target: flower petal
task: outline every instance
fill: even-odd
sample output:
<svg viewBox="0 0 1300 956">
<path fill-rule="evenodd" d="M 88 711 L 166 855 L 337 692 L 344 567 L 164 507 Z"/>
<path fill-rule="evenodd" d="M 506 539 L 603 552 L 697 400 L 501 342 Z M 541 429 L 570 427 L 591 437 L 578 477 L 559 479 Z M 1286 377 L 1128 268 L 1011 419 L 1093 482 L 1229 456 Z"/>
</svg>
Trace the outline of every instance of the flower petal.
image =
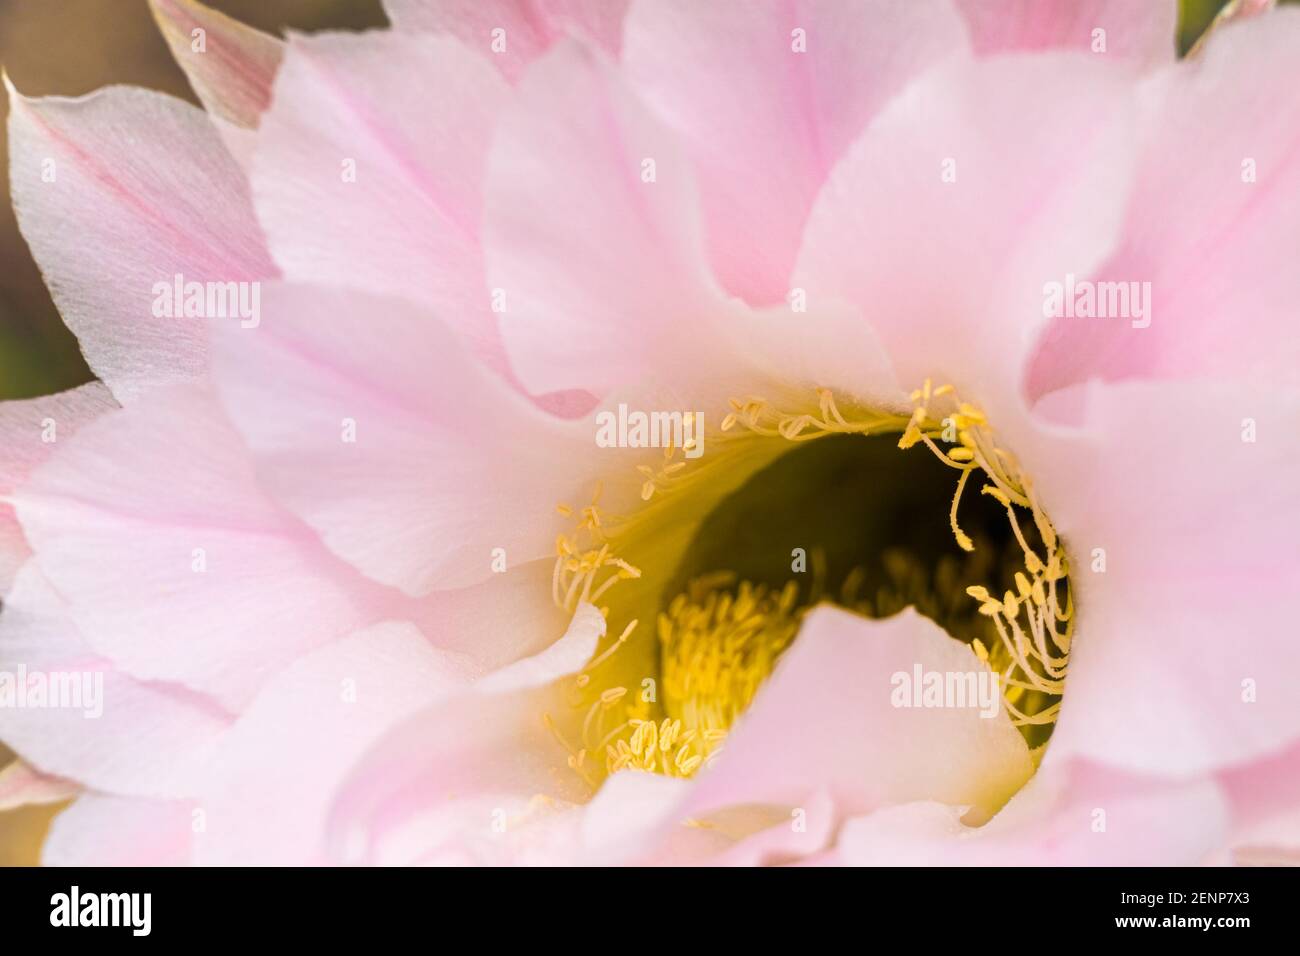
<svg viewBox="0 0 1300 956">
<path fill-rule="evenodd" d="M 987 720 L 977 707 L 913 707 L 895 703 L 900 673 L 911 681 L 918 666 L 923 673 L 975 675 L 990 673 L 969 648 L 911 609 L 886 620 L 872 621 L 835 607 L 822 607 L 807 616 L 799 636 L 728 737 L 714 764 L 702 773 L 684 809 L 690 817 L 731 805 L 765 803 L 792 806 L 818 790 L 827 793 L 841 812 L 861 812 L 892 803 L 924 799 L 996 809 L 1029 777 L 1033 769 L 1027 746 L 1001 706 Z"/>
<path fill-rule="evenodd" d="M 1300 671 L 1300 649 L 1285 624 L 1292 616 L 1291 597 L 1300 587 L 1295 541 L 1300 540 L 1300 504 L 1293 490 L 1300 484 L 1300 392 L 1260 382 L 1092 384 L 1084 396 L 1083 424 L 1074 442 L 1029 466 L 1040 497 L 1070 553 L 1072 595 L 1077 621 L 1061 715 L 1051 744 L 1053 751 L 1072 752 L 1136 772 L 1185 776 L 1255 759 L 1300 739 L 1300 713 L 1280 676 Z"/>
<path fill-rule="evenodd" d="M 933 70 L 890 104 L 834 171 L 812 214 L 795 278 L 813 309 L 828 296 L 847 299 L 875 326 L 903 385 L 913 388 L 926 379 L 954 384 L 965 400 L 977 402 L 996 422 L 1023 415 L 1019 384 L 1024 356 L 1041 321 L 1044 278 L 1089 268 L 1111 251 L 1122 218 L 1129 177 L 1132 127 L 1131 85 L 1122 74 L 1070 53 L 959 63 Z"/>
<path fill-rule="evenodd" d="M 484 168 L 489 138 L 509 88 L 493 69 L 455 40 L 442 37 L 368 33 L 293 36 L 275 86 L 275 99 L 259 131 L 253 179 L 258 214 L 267 231 L 272 253 L 287 279 L 318 282 L 398 295 L 426 305 L 470 342 L 474 353 L 501 372 L 506 368 L 479 246 Z"/>
<path fill-rule="evenodd" d="M 1055 866 L 1194 865 L 1223 838 L 1227 814 L 1221 791 L 1212 781 L 1169 782 L 1128 775 L 1083 762 L 1053 761 L 1050 755 L 1033 779 L 987 824 L 974 828 L 960 822 L 964 808 L 933 802 L 893 806 L 845 823 L 837 844 L 837 859 L 853 866 L 958 865 L 1030 867 Z"/>
<path fill-rule="evenodd" d="M 284 44 L 278 39 L 247 26 L 195 0 L 150 0 L 150 8 L 176 61 L 185 72 L 199 99 L 211 115 L 240 127 L 256 129 L 260 117 L 271 101 L 271 85 L 282 56 Z"/>
<path fill-rule="evenodd" d="M 0 669 L 11 674 L 40 675 L 51 688 L 55 681 L 76 681 L 77 695 L 71 702 L 77 706 L 0 707 L 0 738 L 43 772 L 71 779 L 97 790 L 148 797 L 170 798 L 194 795 L 197 777 L 231 718 L 209 699 L 179 687 L 135 680 L 88 647 L 69 615 L 66 606 L 32 562 L 23 568 L 0 616 Z"/>
<path fill-rule="evenodd" d="M 604 617 L 591 605 L 580 605 L 564 635 L 543 653 L 519 663 L 490 683 L 486 682 L 445 698 L 391 731 L 352 770 L 348 784 L 339 790 L 329 827 L 332 856 L 340 862 L 402 864 L 438 862 L 506 861 L 538 849 L 521 832 L 540 819 L 567 832 L 573 821 L 553 820 L 551 814 L 589 796 L 590 790 L 565 763 L 565 752 L 545 724 L 543 716 L 567 707 L 553 683 L 590 658 L 605 630 Z M 553 832 L 537 839 L 549 847 Z M 576 852 L 571 840 L 565 854 Z"/>
<path fill-rule="evenodd" d="M 980 55 L 1058 49 L 1090 51 L 1107 59 L 1152 68 L 1175 61 L 1178 12 L 1178 0 L 1033 0 L 956 0 L 957 7 L 967 22 L 975 51 Z M 1097 29 L 1105 33 L 1097 37 Z"/>
<path fill-rule="evenodd" d="M 546 416 L 468 359 L 452 334 L 425 311 L 405 301 L 319 287 L 275 284 L 265 289 L 262 321 L 257 329 L 224 328 L 215 343 L 216 372 L 224 404 L 252 451 L 265 486 L 317 531 L 331 550 L 374 579 L 414 594 L 471 584 L 492 575 L 493 549 L 500 548 L 511 567 L 554 552 L 555 535 L 561 528 L 555 504 L 572 498 L 596 470 L 582 467 L 599 452 L 585 427 Z"/>
<path fill-rule="evenodd" d="M 1054 320 L 1028 374 L 1030 398 L 1090 379 L 1183 378 L 1195 375 L 1292 378 L 1300 356 L 1300 338 L 1294 334 L 1295 303 L 1300 296 L 1300 276 L 1292 254 L 1300 240 L 1300 102 L 1279 92 L 1292 86 L 1295 51 L 1300 45 L 1300 10 L 1285 9 L 1223 29 L 1199 59 L 1153 77 L 1145 87 L 1141 134 L 1144 148 L 1120 246 L 1094 272 L 1078 275 L 1096 282 L 1149 283 L 1149 309 L 1144 319 L 1062 317 Z"/>
<path fill-rule="evenodd" d="M 207 816 L 207 827 L 195 837 L 195 861 L 204 865 L 300 865 L 320 863 L 326 815 L 339 780 L 377 737 L 420 707 L 457 687 L 463 680 L 454 663 L 434 650 L 413 625 L 393 623 L 381 624 L 303 656 L 267 683 L 209 761 L 209 779 L 200 802 Z"/>
<path fill-rule="evenodd" d="M 20 759 L 16 759 L 0 769 L 0 812 L 21 807 L 57 803 L 77 795 L 80 789 L 74 782 L 41 773 Z"/>
<path fill-rule="evenodd" d="M 54 819 L 42 851 L 42 863 L 46 866 L 180 866 L 189 864 L 193 821 L 191 806 L 183 802 L 109 796 L 85 793 Z"/>
<path fill-rule="evenodd" d="M 10 87 L 9 141 L 12 191 L 19 224 L 65 322 L 77 336 L 89 366 L 123 404 L 150 387 L 192 380 L 206 371 L 207 320 L 155 315 L 161 284 L 170 290 L 178 274 L 187 282 L 259 281 L 274 271 L 253 213 L 244 176 L 202 111 L 162 94 L 128 87 L 112 87 L 79 99 L 27 99 Z"/>
<path fill-rule="evenodd" d="M 195 386 L 177 386 L 86 425 L 15 494 L 15 510 L 46 578 L 69 601 L 71 616 L 92 647 L 138 679 L 173 681 L 214 696 L 224 705 L 237 710 L 267 673 L 306 649 L 334 638 L 387 613 L 386 598 L 325 553 L 310 531 L 275 506 L 259 489 L 243 446 L 209 394 Z"/>
<path fill-rule="evenodd" d="M 517 79 L 527 65 L 565 35 L 575 36 L 599 46 L 616 56 L 621 45 L 623 20 L 630 0 L 384 0 L 385 11 L 396 28 L 405 31 L 430 31 L 449 34 L 493 61 L 507 78 Z"/>
<path fill-rule="evenodd" d="M 1210 861 L 1218 864 L 1253 865 L 1295 864 L 1300 861 L 1300 742 L 1275 754 L 1220 774 L 1219 779 L 1230 802 L 1234 828 L 1225 846 Z"/>
<path fill-rule="evenodd" d="M 635 98 L 612 67 L 570 40 L 559 44 L 529 70 L 498 128 L 489 157 L 485 241 L 490 284 L 506 297 L 500 323 L 512 364 L 523 383 L 536 393 L 575 387 L 596 392 L 638 381 L 649 369 L 665 370 L 712 347 L 708 325 L 724 306 L 704 261 L 698 212 L 690 167 L 671 136 Z"/>
<path fill-rule="evenodd" d="M 699 175 L 711 264 L 725 289 L 760 305 L 785 299 L 804 224 L 816 196 L 834 164 L 885 103 L 917 75 L 946 56 L 967 50 L 962 22 L 947 4 L 808 0 L 792 4 L 770 0 L 651 0 L 633 5 L 626 26 L 625 70 L 633 87 L 680 134 Z"/>
<path fill-rule="evenodd" d="M 0 403 L 0 446 L 6 451 L 0 461 L 0 597 L 7 593 L 19 568 L 31 553 L 7 497 L 43 461 L 59 447 L 58 442 L 70 438 L 81 425 L 118 406 L 107 389 L 98 381 L 63 392 L 29 400 Z"/>
</svg>

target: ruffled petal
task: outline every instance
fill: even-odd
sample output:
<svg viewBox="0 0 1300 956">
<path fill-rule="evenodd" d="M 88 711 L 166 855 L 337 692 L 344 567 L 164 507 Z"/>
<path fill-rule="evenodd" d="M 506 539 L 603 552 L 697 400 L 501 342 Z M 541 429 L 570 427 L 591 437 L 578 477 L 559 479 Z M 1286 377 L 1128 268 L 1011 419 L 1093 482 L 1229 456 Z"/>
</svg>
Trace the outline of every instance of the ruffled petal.
<svg viewBox="0 0 1300 956">
<path fill-rule="evenodd" d="M 278 39 L 247 26 L 195 0 L 150 0 L 150 8 L 176 61 L 185 72 L 199 99 L 211 115 L 240 127 L 256 129 L 261 115 L 270 104 L 272 83 L 283 54 L 284 44 Z"/>
<path fill-rule="evenodd" d="M 989 823 L 979 827 L 966 826 L 961 819 L 965 808 L 934 802 L 920 802 L 887 808 L 846 823 L 837 842 L 836 860 L 855 866 L 1074 866 L 1195 865 L 1224 837 L 1227 817 L 1222 791 L 1210 780 L 1169 782 L 1120 773 L 1083 762 L 1052 762 L 1050 756 L 1038 773 Z"/>
<path fill-rule="evenodd" d="M 41 773 L 19 758 L 0 769 L 0 812 L 22 807 L 57 803 L 77 795 L 80 789 L 75 782 Z"/>
<path fill-rule="evenodd" d="M 208 825 L 195 836 L 195 861 L 205 865 L 300 865 L 321 863 L 326 815 L 338 782 L 376 738 L 423 705 L 453 691 L 464 680 L 455 663 L 439 653 L 409 624 L 384 623 L 301 657 L 265 685 L 208 763 L 209 777 L 201 803 Z"/>
<path fill-rule="evenodd" d="M 498 128 L 489 156 L 485 242 L 490 284 L 504 295 L 501 326 L 513 367 L 525 385 L 537 393 L 576 387 L 599 393 L 616 386 L 627 387 L 654 372 L 668 378 L 678 363 L 701 366 L 700 355 L 716 355 L 716 323 L 726 306 L 705 264 L 696 194 L 690 165 L 670 134 L 635 97 L 613 67 L 578 45 L 566 40 L 529 70 Z"/>
<path fill-rule="evenodd" d="M 194 808 L 182 801 L 165 801 L 85 793 L 54 819 L 42 850 L 42 864 L 47 866 L 97 867 L 146 866 L 182 866 L 190 863 L 192 829 L 195 825 Z"/>
<path fill-rule="evenodd" d="M 293 36 L 275 86 L 275 99 L 260 128 L 252 178 L 258 214 L 267 231 L 272 253 L 287 279 L 319 282 L 402 296 L 430 307 L 442 321 L 466 338 L 475 354 L 501 372 L 506 369 L 480 249 L 484 163 L 493 127 L 509 87 L 491 67 L 452 38 L 389 33 Z"/>
<path fill-rule="evenodd" d="M 818 192 L 834 164 L 885 103 L 917 75 L 946 56 L 967 50 L 962 21 L 947 4 L 808 0 L 792 4 L 770 0 L 651 0 L 634 5 L 627 19 L 624 68 L 632 85 L 681 136 L 699 176 L 710 262 L 727 291 L 760 305 L 784 300 L 807 216 Z"/>
<path fill-rule="evenodd" d="M 119 406 L 106 387 L 96 381 L 64 392 L 34 399 L 0 403 L 0 446 L 5 450 L 0 462 L 0 597 L 7 593 L 18 570 L 31 553 L 7 498 L 35 468 L 59 447 L 59 442 L 70 438 L 80 426 Z"/>
<path fill-rule="evenodd" d="M 24 566 L 0 616 L 0 670 L 49 688 L 44 706 L 0 706 L 0 739 L 40 770 L 105 792 L 159 798 L 192 796 L 200 773 L 232 718 L 210 700 L 185 688 L 135 680 L 89 647 L 68 615 L 65 603 L 50 587 L 33 563 Z"/>
<path fill-rule="evenodd" d="M 893 101 L 840 162 L 813 209 L 794 282 L 806 290 L 811 311 L 828 297 L 846 299 L 874 326 L 891 358 L 898 380 L 911 389 L 926 379 L 954 384 L 964 399 L 980 404 L 995 422 L 1024 417 L 1019 385 L 1024 360 L 1042 316 L 1044 278 L 1084 270 L 1104 259 L 1116 241 L 1129 185 L 1133 126 L 1132 86 L 1125 75 L 1073 54 L 956 63 L 929 73 Z"/>
<path fill-rule="evenodd" d="M 241 441 L 208 393 L 194 386 L 177 386 L 86 425 L 15 494 L 15 509 L 42 573 L 68 601 L 71 616 L 92 648 L 138 679 L 172 681 L 214 696 L 227 708 L 237 710 L 269 672 L 303 651 L 386 615 L 388 598 L 327 554 L 311 532 L 280 509 L 260 490 Z"/>
<path fill-rule="evenodd" d="M 734 728 L 716 762 L 702 774 L 684 809 L 691 817 L 727 806 L 759 803 L 793 806 L 815 792 L 826 792 L 841 812 L 863 812 L 883 805 L 925 799 L 996 809 L 1028 779 L 1033 770 L 1028 748 L 1000 704 L 1000 693 L 992 693 L 993 712 L 982 711 L 973 700 L 965 706 L 928 707 L 910 706 L 920 700 L 899 690 L 918 673 L 990 678 L 991 673 L 966 646 L 911 609 L 889 619 L 872 621 L 831 606 L 810 613 L 797 639 Z"/>
<path fill-rule="evenodd" d="M 565 751 L 548 728 L 543 716 L 567 707 L 554 684 L 589 660 L 605 630 L 604 617 L 591 605 L 580 605 L 564 635 L 540 655 L 524 660 L 476 686 L 442 700 L 391 731 L 352 770 L 348 783 L 338 791 L 329 827 L 332 858 L 343 862 L 401 864 L 425 863 L 518 862 L 522 858 L 556 861 L 571 858 L 579 848 L 567 837 L 578 820 L 566 812 L 591 793 L 565 762 Z"/>
<path fill-rule="evenodd" d="M 216 341 L 216 373 L 224 404 L 253 453 L 260 476 L 271 491 L 320 534 L 327 547 L 372 578 L 414 594 L 471 584 L 490 577 L 497 548 L 510 568 L 553 553 L 555 536 L 561 528 L 556 503 L 572 499 L 598 471 L 591 465 L 599 451 L 585 426 L 559 422 L 539 411 L 471 361 L 450 331 L 425 311 L 405 301 L 318 287 L 279 284 L 266 287 L 262 322 L 257 329 L 226 328 Z"/>
<path fill-rule="evenodd" d="M 956 0 L 957 7 L 968 24 L 974 49 L 979 55 L 1064 49 L 1090 52 L 1107 61 L 1152 68 L 1173 62 L 1177 53 L 1178 0 L 985 0 Z"/>
<path fill-rule="evenodd" d="M 1293 251 L 1300 242 L 1300 100 L 1282 92 L 1293 87 L 1295 51 L 1300 47 L 1300 10 L 1283 10 L 1221 30 L 1200 58 L 1154 76 L 1144 87 L 1137 180 L 1117 250 L 1094 270 L 1076 272 L 1080 288 L 1087 279 L 1110 302 L 1122 291 L 1146 293 L 1145 315 L 1087 318 L 1069 314 L 1053 320 L 1028 372 L 1028 389 L 1031 399 L 1088 379 L 1171 379 L 1205 375 L 1276 378 L 1293 382 L 1300 357 L 1300 338 L 1294 334 L 1295 304 L 1300 297 L 1300 271 L 1295 268 Z"/>
<path fill-rule="evenodd" d="M 617 56 L 621 45 L 624 19 L 630 0 L 384 0 L 385 11 L 396 28 L 403 31 L 427 31 L 449 34 L 492 61 L 506 77 L 516 80 L 529 63 L 565 36 L 577 37 Z"/>
<path fill-rule="evenodd" d="M 1300 539 L 1300 504 L 1294 490 L 1300 483 L 1300 392 L 1253 381 L 1223 383 L 1095 383 L 1082 395 L 1082 422 L 1072 440 L 1028 467 L 1042 501 L 1067 547 L 1076 624 L 1062 712 L 1050 747 L 1139 772 L 1187 776 L 1257 759 L 1300 738 L 1300 712 L 1280 675 L 1300 672 L 1300 648 L 1286 629 L 1300 581 L 1295 542 Z"/>
</svg>

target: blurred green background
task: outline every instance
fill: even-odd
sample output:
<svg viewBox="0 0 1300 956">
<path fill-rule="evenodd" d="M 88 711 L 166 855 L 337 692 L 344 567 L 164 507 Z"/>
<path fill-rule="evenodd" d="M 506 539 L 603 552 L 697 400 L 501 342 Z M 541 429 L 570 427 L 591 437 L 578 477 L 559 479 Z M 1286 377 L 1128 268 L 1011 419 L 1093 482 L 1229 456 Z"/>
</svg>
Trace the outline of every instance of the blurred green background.
<svg viewBox="0 0 1300 956">
<path fill-rule="evenodd" d="M 0 0 L 0 60 L 18 89 L 29 95 L 80 95 L 105 85 L 119 83 L 140 85 L 197 102 L 157 30 L 145 0 Z M 7 136 L 4 129 L 9 104 L 0 96 L 0 169 L 5 170 L 0 203 L 0 400 L 51 393 L 83 383 L 91 378 L 74 338 L 63 325 L 17 227 L 9 199 Z M 282 34 L 284 30 L 357 29 L 387 25 L 378 0 L 205 0 L 209 5 L 265 31 Z M 0 813 L 0 865 L 34 861 L 49 820 L 59 806 Z M 1227 0 L 1182 0 L 1178 45 L 1185 52 Z M 10 754 L 0 745 L 0 767 Z"/>
</svg>

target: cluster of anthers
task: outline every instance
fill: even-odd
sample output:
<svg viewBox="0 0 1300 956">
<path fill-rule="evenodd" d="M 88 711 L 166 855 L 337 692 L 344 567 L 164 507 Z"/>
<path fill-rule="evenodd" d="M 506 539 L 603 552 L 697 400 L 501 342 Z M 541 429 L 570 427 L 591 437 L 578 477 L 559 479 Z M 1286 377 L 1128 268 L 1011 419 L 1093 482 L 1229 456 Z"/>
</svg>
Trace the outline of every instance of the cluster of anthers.
<svg viewBox="0 0 1300 956">
<path fill-rule="evenodd" d="M 999 641 L 992 649 L 977 638 L 972 644 L 978 657 L 1000 673 L 1005 703 L 1012 721 L 1019 726 L 1049 726 L 1056 721 L 1064 688 L 1073 628 L 1073 611 L 1065 549 L 1014 456 L 997 444 L 987 419 L 979 409 L 958 399 L 953 385 L 934 387 L 929 379 L 909 396 L 914 406 L 910 417 L 872 410 L 846 419 L 829 389 L 818 389 L 819 414 L 779 412 L 762 399 L 732 400 L 732 411 L 720 426 L 725 431 L 739 423 L 759 434 L 777 436 L 793 441 L 811 440 L 833 434 L 878 434 L 901 429 L 900 450 L 923 442 L 939 460 L 960 473 L 948 516 L 956 542 L 965 551 L 975 550 L 973 541 L 959 526 L 958 508 L 970 477 L 981 471 L 986 481 L 980 491 L 994 498 L 1006 511 L 1010 527 L 1025 556 L 1023 570 L 1015 572 L 1016 591 L 1006 590 L 1000 598 L 981 585 L 968 586 L 965 592 L 980 603 L 979 612 L 993 621 Z M 1039 535 L 1042 553 L 1027 541 L 1016 509 L 1027 510 Z"/>
<path fill-rule="evenodd" d="M 1059 713 L 1065 683 L 1074 622 L 1066 552 L 1052 524 L 1037 501 L 1031 481 L 1023 473 L 1013 455 L 996 444 L 991 428 L 980 410 L 957 400 L 951 385 L 932 389 L 929 379 L 911 397 L 915 408 L 898 446 L 905 449 L 921 441 L 943 462 L 961 473 L 950 511 L 950 522 L 959 547 L 970 552 L 974 545 L 958 524 L 957 511 L 967 480 L 974 471 L 983 471 L 986 482 L 980 490 L 1001 504 L 1024 557 L 1024 568 L 1015 572 L 1016 591 L 1006 590 L 1000 599 L 978 584 L 967 588 L 965 592 L 980 603 L 979 612 L 994 622 L 1000 642 L 991 652 L 978 638 L 972 643 L 979 658 L 1000 671 L 1005 703 L 1015 725 L 1051 726 Z M 1030 512 L 1043 550 L 1041 554 L 1027 542 L 1016 508 Z M 953 409 L 938 421 L 930 410 L 931 402 L 946 400 Z M 934 442 L 937 436 L 950 441 L 955 432 L 956 444 L 945 452 Z M 1045 702 L 1045 706 L 1030 708 L 1029 701 Z"/>
<path fill-rule="evenodd" d="M 601 777 L 630 768 L 688 778 L 718 754 L 733 722 L 746 709 L 781 654 L 795 638 L 803 612 L 794 581 L 778 591 L 736 580 L 735 574 L 720 572 L 696 579 L 657 616 L 660 687 L 648 679 L 639 689 L 617 684 L 595 693 L 591 680 L 632 638 L 641 622 L 633 618 L 576 678 L 573 688 L 584 710 L 578 743 L 571 743 L 548 714 L 545 722 L 568 752 L 568 765 L 594 787 Z M 957 521 L 960 501 L 973 472 L 983 472 L 983 492 L 1002 505 L 1025 560 L 1013 576 L 1017 588 L 997 597 L 978 584 L 965 588 L 997 633 L 997 642 L 972 641 L 976 656 L 1000 674 L 1005 705 L 1013 722 L 1023 728 L 1051 726 L 1059 711 L 1074 624 L 1065 550 L 1012 454 L 997 446 L 988 423 L 979 409 L 959 401 L 952 386 L 933 387 L 929 381 L 913 393 L 911 414 L 866 408 L 845 417 L 829 389 L 818 389 L 818 412 L 783 413 L 761 398 L 734 399 L 720 429 L 725 433 L 740 425 L 754 434 L 799 442 L 836 434 L 900 434 L 900 450 L 922 443 L 959 475 L 949 514 L 955 541 L 966 552 L 976 547 Z M 581 602 L 592 603 L 608 619 L 611 610 L 600 601 L 619 582 L 641 577 L 641 570 L 614 553 L 601 509 L 599 485 L 590 505 L 579 510 L 559 505 L 561 515 L 577 519 L 574 532 L 557 536 L 552 592 L 556 605 L 571 614 Z M 676 484 L 688 462 L 675 460 L 678 449 L 669 447 L 660 470 L 642 466 L 644 501 Z M 1018 512 L 1028 512 L 1036 529 L 1038 548 L 1027 540 Z"/>
</svg>

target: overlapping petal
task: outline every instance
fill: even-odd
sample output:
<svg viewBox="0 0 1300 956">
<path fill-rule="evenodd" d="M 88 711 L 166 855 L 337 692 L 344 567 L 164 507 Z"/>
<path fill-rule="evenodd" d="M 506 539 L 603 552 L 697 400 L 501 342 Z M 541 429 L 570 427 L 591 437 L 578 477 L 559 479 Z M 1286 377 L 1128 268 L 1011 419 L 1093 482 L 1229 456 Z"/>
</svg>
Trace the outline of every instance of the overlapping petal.
<svg viewBox="0 0 1300 956">
<path fill-rule="evenodd" d="M 458 344 L 456 336 L 427 311 L 405 301 L 321 287 L 282 284 L 265 289 L 263 319 L 258 329 L 225 328 L 216 345 L 217 376 L 224 404 L 255 457 L 258 472 L 268 489 L 319 533 L 326 546 L 371 577 L 411 594 L 471 584 L 491 576 L 495 548 L 511 567 L 552 553 L 560 526 L 555 504 L 577 497 L 597 449 L 587 428 L 550 418 L 475 364 Z"/>
<path fill-rule="evenodd" d="M 258 485 L 244 446 L 209 394 L 198 386 L 175 386 L 84 427 L 57 455 L 42 465 L 15 495 L 15 509 L 42 573 L 68 602 L 69 613 L 91 647 L 139 679 L 172 681 L 212 695 L 229 708 L 238 709 L 269 671 L 305 651 L 386 615 L 385 598 L 325 552 L 310 531 L 270 501 Z"/>
<path fill-rule="evenodd" d="M 843 2 L 839 0 L 724 0 L 705 4 L 688 0 L 650 0 L 634 4 L 628 16 L 622 66 L 631 84 L 679 135 L 698 175 L 710 262 L 725 289 L 759 305 L 784 300 L 806 219 L 819 190 L 835 163 L 886 103 L 927 68 L 968 48 L 962 22 L 948 3 Z"/>
<path fill-rule="evenodd" d="M 95 382 L 65 392 L 24 401 L 13 401 L 0 404 L 0 444 L 4 449 L 4 457 L 0 461 L 0 496 L 7 496 L 26 479 L 33 469 L 58 449 L 60 440 L 69 439 L 82 424 L 118 407 L 108 390 L 101 383 Z M 9 502 L 0 503 L 0 595 L 6 594 L 18 570 L 31 552 Z"/>
<path fill-rule="evenodd" d="M 275 100 L 260 127 L 252 177 L 259 219 L 266 228 L 272 254 L 288 279 L 318 282 L 400 296 L 425 305 L 466 339 L 477 356 L 500 371 L 506 370 L 480 249 L 484 168 L 489 141 L 508 92 L 507 85 L 490 66 L 453 38 L 376 32 L 293 37 L 275 83 Z"/>
<path fill-rule="evenodd" d="M 954 0 L 970 30 L 973 48 L 981 55 L 1061 49 L 1083 50 L 1125 66 L 1152 68 L 1172 63 L 1176 54 L 1177 0 L 1030 0 Z"/>
<path fill-rule="evenodd" d="M 441 33 L 456 37 L 469 48 L 492 61 L 506 77 L 516 80 L 529 63 L 567 35 L 593 44 L 616 55 L 621 45 L 624 19 L 630 0 L 384 0 L 385 10 L 395 27 L 402 31 Z"/>
<path fill-rule="evenodd" d="M 178 303 L 166 310 L 155 285 L 173 286 L 178 275 L 186 282 L 253 282 L 275 273 L 254 215 L 244 175 L 203 112 L 176 99 L 138 88 L 113 87 L 76 99 L 22 97 L 10 86 L 9 148 L 12 192 L 19 225 L 65 322 L 76 335 L 89 366 L 123 404 L 154 387 L 198 380 L 207 370 L 207 327 L 202 320 L 178 315 Z"/>
<path fill-rule="evenodd" d="M 51 696 L 46 707 L 0 706 L 0 736 L 28 762 L 43 772 L 106 792 L 155 798 L 189 797 L 196 792 L 201 769 L 212 756 L 214 745 L 231 722 L 231 716 L 211 700 L 184 688 L 134 679 L 89 647 L 80 635 L 63 602 L 32 563 L 24 567 L 0 617 L 0 671 L 39 681 Z"/>
<path fill-rule="evenodd" d="M 1280 92 L 1288 87 L 1300 34 L 1300 11 L 1285 9 L 1217 31 L 1202 56 L 1154 76 L 1143 87 L 1138 170 L 1120 241 L 1111 255 L 1077 279 L 1103 283 L 1149 283 L 1150 310 L 1142 319 L 1061 317 L 1054 319 L 1028 373 L 1028 389 L 1033 398 L 1087 379 L 1171 379 L 1197 376 L 1270 377 L 1294 385 L 1300 353 L 1293 327 L 1300 282 L 1292 255 L 1300 238 L 1300 104 Z"/>
</svg>

